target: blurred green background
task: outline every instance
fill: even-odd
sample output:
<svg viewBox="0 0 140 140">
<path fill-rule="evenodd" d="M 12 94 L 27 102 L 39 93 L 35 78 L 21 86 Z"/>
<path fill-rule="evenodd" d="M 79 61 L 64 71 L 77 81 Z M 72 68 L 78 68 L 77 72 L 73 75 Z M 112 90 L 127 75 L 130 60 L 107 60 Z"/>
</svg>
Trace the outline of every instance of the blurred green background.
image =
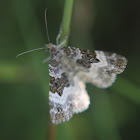
<svg viewBox="0 0 140 140">
<path fill-rule="evenodd" d="M 81 0 L 74 0 L 72 19 L 70 31 L 69 45 L 80 48 L 94 50 L 94 49 L 115 52 L 124 55 L 128 60 L 128 64 L 123 74 L 119 75 L 113 86 L 107 89 L 99 89 L 90 84 L 87 84 L 87 90 L 91 99 L 91 104 L 88 110 L 73 117 L 70 121 L 56 126 L 52 126 L 49 119 L 48 94 L 49 88 L 48 63 L 42 65 L 42 60 L 49 56 L 45 51 L 38 51 L 24 55 L 16 59 L 16 55 L 22 52 L 32 49 L 42 47 L 48 42 L 45 28 L 44 15 L 45 8 L 48 8 L 47 15 L 49 35 L 52 43 L 55 43 L 55 39 L 58 33 L 60 25 L 62 20 L 64 4 L 65 0 L 9 0 L 0 2 L 0 86 L 0 106 L 1 110 L 0 115 L 0 140 L 49 140 L 53 139 L 60 140 L 83 140 L 87 139 L 102 140 L 135 140 L 140 139 L 140 56 L 140 1 L 136 0 Z"/>
</svg>

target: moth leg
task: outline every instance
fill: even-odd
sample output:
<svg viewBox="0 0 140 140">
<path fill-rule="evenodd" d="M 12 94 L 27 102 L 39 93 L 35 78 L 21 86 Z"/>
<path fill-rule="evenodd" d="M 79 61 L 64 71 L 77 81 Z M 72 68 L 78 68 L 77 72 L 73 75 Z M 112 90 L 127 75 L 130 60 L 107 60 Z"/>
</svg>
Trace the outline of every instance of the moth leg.
<svg viewBox="0 0 140 140">
<path fill-rule="evenodd" d="M 69 33 L 67 33 L 64 39 L 58 46 L 59 47 L 60 47 L 65 44 L 67 40 L 69 37 Z"/>
<path fill-rule="evenodd" d="M 66 42 L 69 37 L 69 33 L 67 33 L 63 41 L 59 44 L 59 40 L 62 34 L 62 25 L 60 25 L 60 29 L 56 39 L 56 45 L 60 47 L 61 46 Z"/>
<path fill-rule="evenodd" d="M 56 44 L 58 47 L 60 36 L 61 38 L 62 32 L 62 25 L 60 25 L 60 29 L 58 34 L 56 38 Z"/>
</svg>

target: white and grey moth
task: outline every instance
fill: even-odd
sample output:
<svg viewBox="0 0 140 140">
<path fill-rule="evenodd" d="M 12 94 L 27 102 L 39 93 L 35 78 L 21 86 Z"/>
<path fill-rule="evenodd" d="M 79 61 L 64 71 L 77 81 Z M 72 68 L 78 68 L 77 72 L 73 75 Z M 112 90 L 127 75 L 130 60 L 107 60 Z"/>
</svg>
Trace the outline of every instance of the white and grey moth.
<svg viewBox="0 0 140 140">
<path fill-rule="evenodd" d="M 85 82 L 89 82 L 100 88 L 106 88 L 112 85 L 116 78 L 116 75 L 122 73 L 124 70 L 127 64 L 127 59 L 124 57 L 115 53 L 100 51 L 81 50 L 81 49 L 73 47 L 68 46 L 62 47 L 63 42 L 60 44 L 58 44 L 58 40 L 60 36 L 58 35 L 57 41 L 57 45 L 52 45 L 54 44 L 50 43 L 46 45 L 46 49 L 49 50 L 50 54 L 49 63 L 49 75 L 50 79 L 49 88 L 50 88 L 49 95 L 50 119 L 51 118 L 53 124 L 58 124 L 62 122 L 68 121 L 75 113 L 79 113 L 84 111 L 88 108 L 90 103 L 90 99 L 88 94 L 85 88 Z"/>
</svg>

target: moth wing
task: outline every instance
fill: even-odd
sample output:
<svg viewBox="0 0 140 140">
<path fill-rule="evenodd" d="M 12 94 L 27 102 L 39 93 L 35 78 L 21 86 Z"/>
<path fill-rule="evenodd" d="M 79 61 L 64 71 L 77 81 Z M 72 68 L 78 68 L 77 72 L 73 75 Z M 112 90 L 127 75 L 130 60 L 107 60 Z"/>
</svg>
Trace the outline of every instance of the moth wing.
<svg viewBox="0 0 140 140">
<path fill-rule="evenodd" d="M 102 88 L 106 88 L 112 85 L 112 84 L 115 80 L 116 79 L 116 75 L 122 73 L 124 70 L 127 64 L 127 59 L 124 57 L 115 53 L 106 52 L 100 51 L 96 51 L 94 52 L 96 55 L 96 59 L 99 60 L 97 63 L 91 63 L 91 61 L 87 61 L 87 63 L 90 63 L 90 68 L 89 66 L 88 72 L 80 72 L 81 75 L 83 75 L 84 79 L 86 82 L 90 82 L 94 84 L 96 86 Z"/>
<path fill-rule="evenodd" d="M 74 113 L 78 113 L 83 111 L 87 109 L 90 103 L 90 100 L 85 88 L 85 82 L 90 82 L 94 84 L 96 86 L 101 88 L 105 88 L 111 86 L 114 81 L 115 81 L 116 75 L 122 73 L 124 70 L 126 66 L 127 62 L 126 58 L 122 56 L 115 53 L 104 52 L 102 51 L 97 51 L 81 50 L 77 48 L 71 47 L 63 47 L 65 48 L 61 48 L 61 50 L 59 53 L 60 59 L 56 59 L 59 61 L 53 60 L 51 58 L 49 65 L 50 87 L 49 98 L 50 112 L 50 116 L 53 123 L 56 124 L 67 121 L 72 117 Z M 55 58 L 57 58 L 56 55 Z"/>
<path fill-rule="evenodd" d="M 74 76 L 73 79 L 74 79 L 73 94 L 73 99 L 74 109 L 74 113 L 79 113 L 85 111 L 87 108 L 88 110 L 88 108 L 90 104 L 90 98 L 86 90 L 85 83 L 78 78 L 80 77 Z"/>
<path fill-rule="evenodd" d="M 85 84 L 80 80 L 78 78 L 76 75 L 72 78 L 70 78 L 70 76 L 63 68 L 63 66 L 61 66 L 61 63 L 56 65 L 54 65 L 54 60 L 50 60 L 49 68 L 50 84 L 49 100 L 50 112 L 50 117 L 53 123 L 56 124 L 67 121 L 72 117 L 74 113 L 78 113 L 83 111 L 87 109 L 90 103 L 88 94 L 87 93 L 85 88 Z M 55 63 L 57 63 L 56 61 Z"/>
<path fill-rule="evenodd" d="M 72 61 L 68 61 L 68 63 L 65 63 L 65 69 L 69 64 L 73 73 L 74 74 L 81 78 L 81 80 L 84 80 L 84 82 L 90 82 L 94 84 L 96 86 L 102 88 L 106 88 L 112 85 L 116 78 L 116 75 L 122 73 L 124 70 L 127 64 L 127 59 L 124 57 L 118 54 L 109 52 L 100 51 L 96 51 L 82 50 L 77 48 L 71 47 L 65 47 L 61 49 L 63 49 L 65 53 L 65 59 L 63 62 L 69 58 Z M 68 69 L 67 71 L 69 71 Z"/>
</svg>

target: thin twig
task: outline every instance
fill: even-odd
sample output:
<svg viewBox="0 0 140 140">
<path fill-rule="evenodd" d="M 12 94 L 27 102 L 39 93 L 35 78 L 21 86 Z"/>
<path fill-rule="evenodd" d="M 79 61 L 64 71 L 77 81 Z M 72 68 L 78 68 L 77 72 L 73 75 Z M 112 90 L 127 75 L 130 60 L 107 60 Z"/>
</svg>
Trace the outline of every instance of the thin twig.
<svg viewBox="0 0 140 140">
<path fill-rule="evenodd" d="M 49 124 L 49 127 L 48 136 L 47 140 L 54 140 L 55 138 L 55 127 L 52 123 L 51 121 Z"/>
</svg>

